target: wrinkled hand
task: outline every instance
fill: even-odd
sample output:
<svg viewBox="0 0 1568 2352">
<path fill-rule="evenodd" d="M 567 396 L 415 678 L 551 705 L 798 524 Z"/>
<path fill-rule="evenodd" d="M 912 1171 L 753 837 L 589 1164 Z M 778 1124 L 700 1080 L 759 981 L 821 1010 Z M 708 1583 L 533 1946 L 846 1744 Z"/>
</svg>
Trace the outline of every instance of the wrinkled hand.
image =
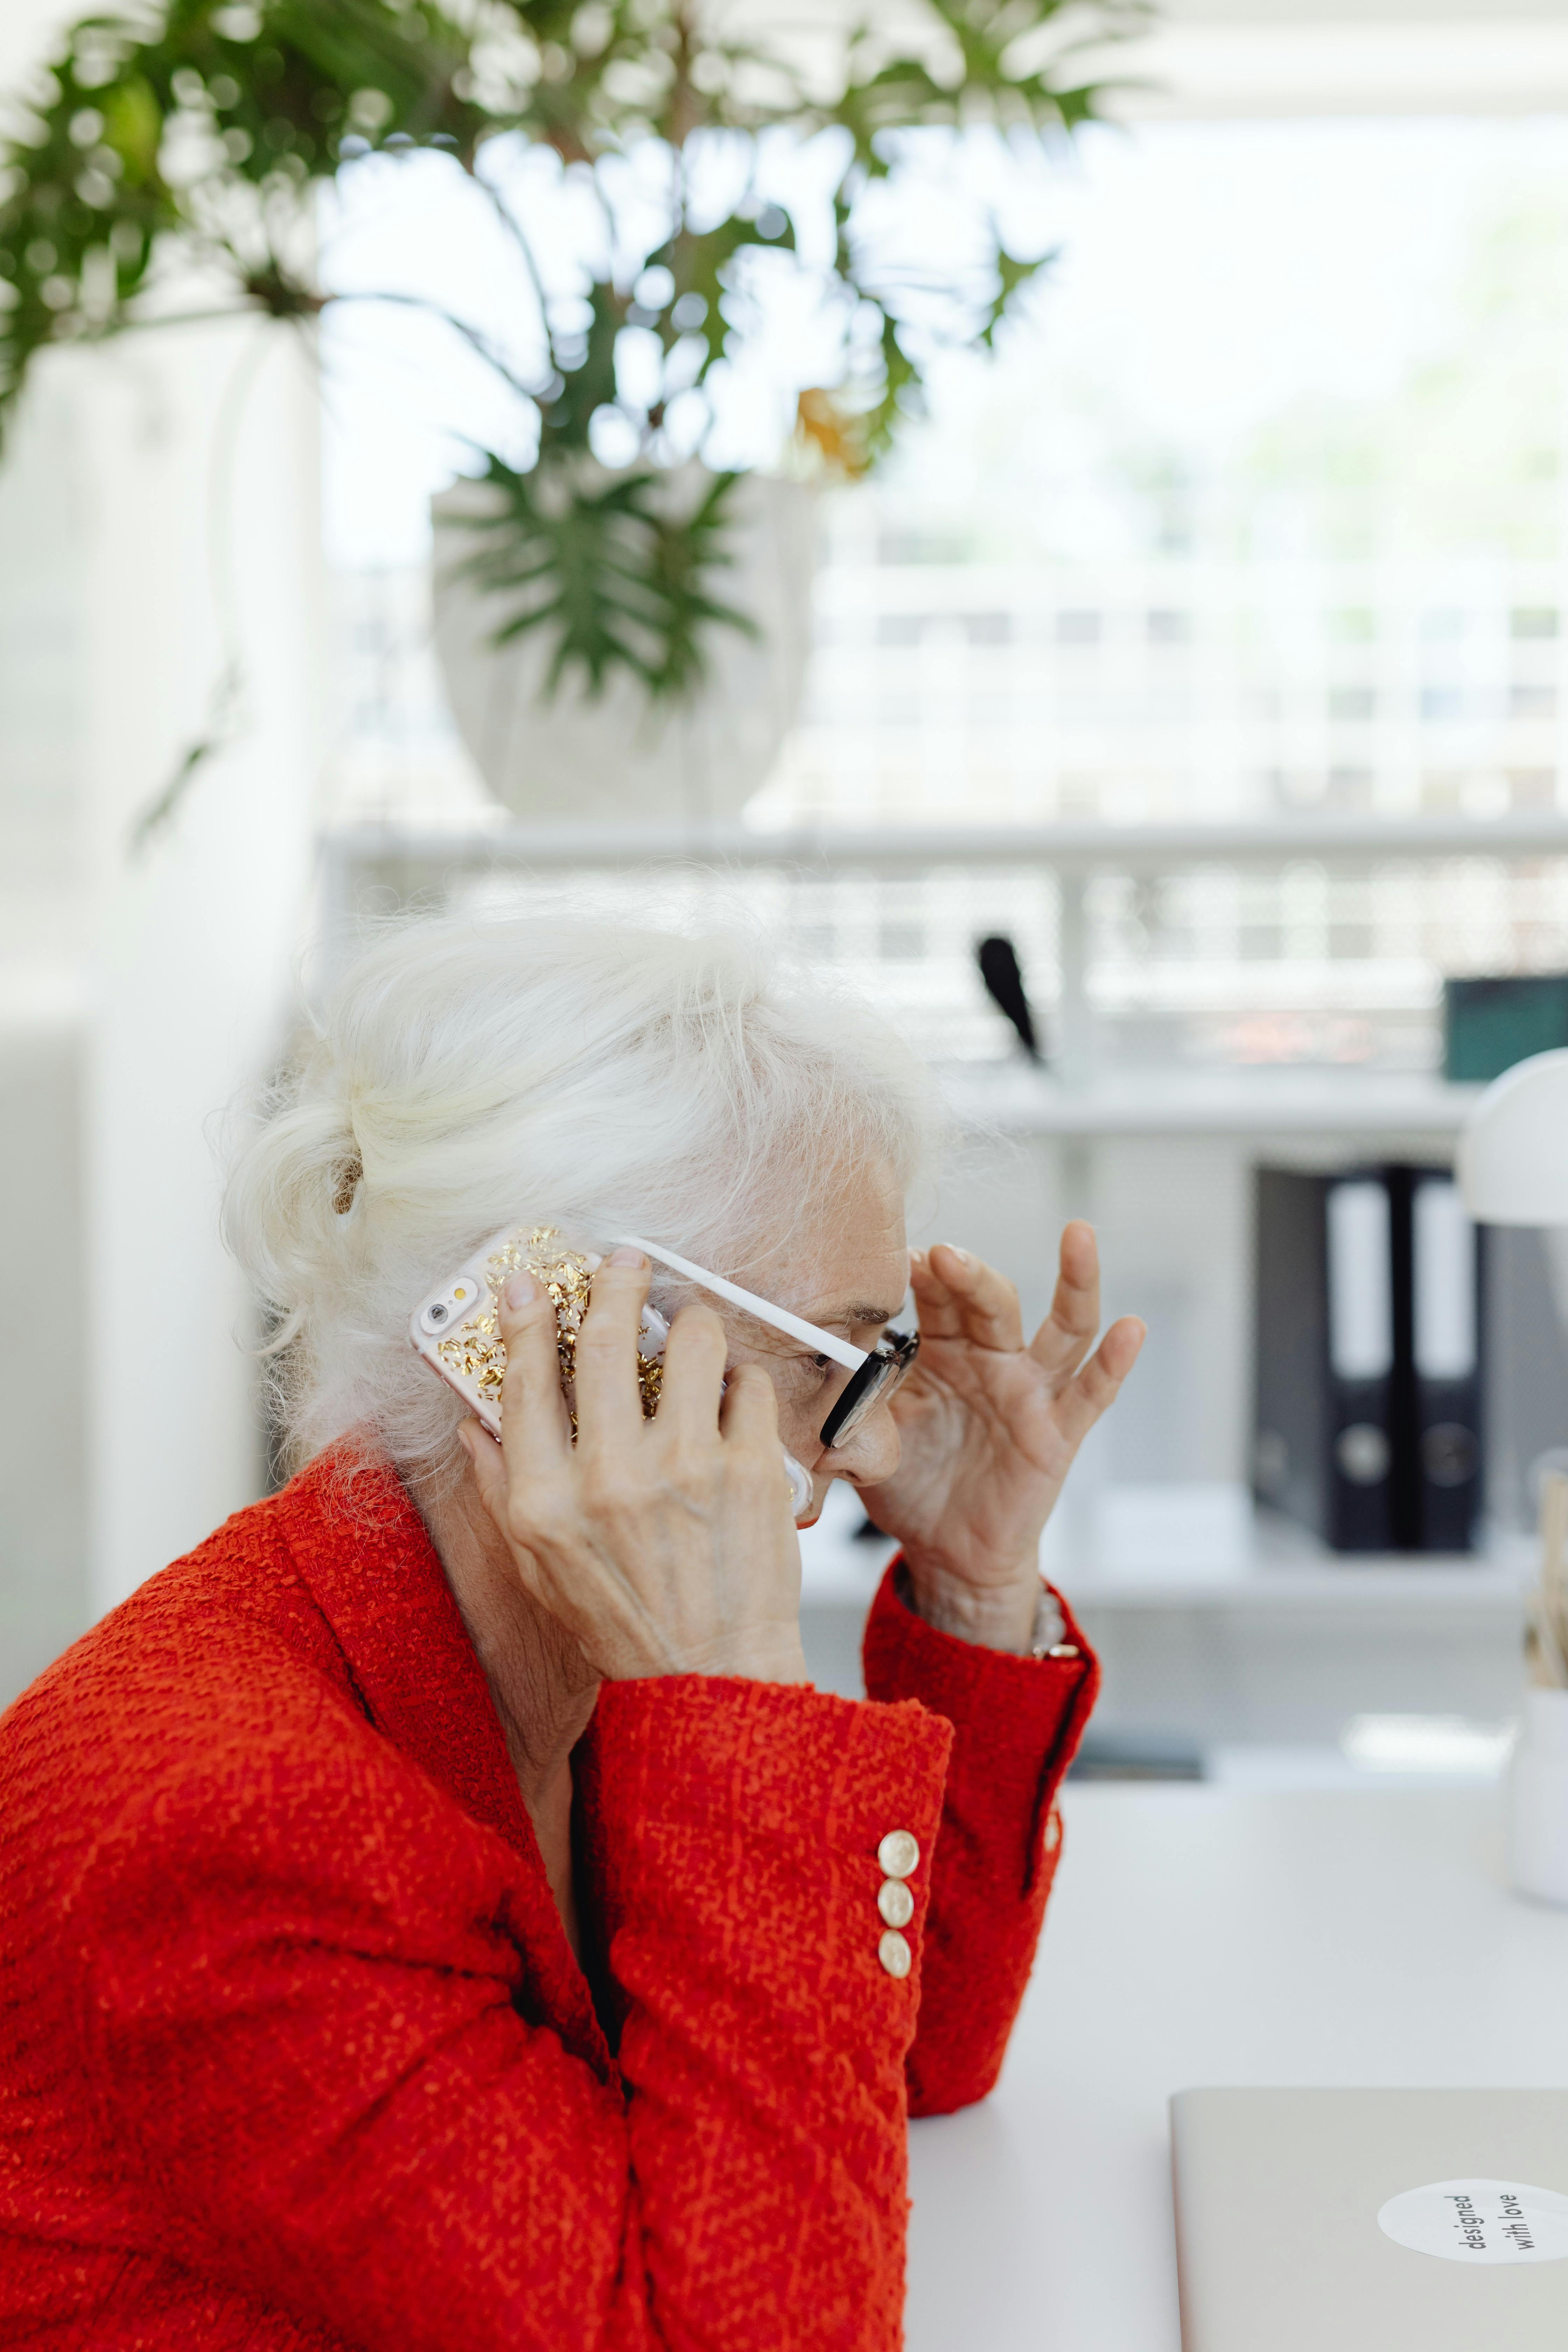
<svg viewBox="0 0 1568 2352">
<path fill-rule="evenodd" d="M 1061 1235 L 1059 1276 L 1049 1317 L 1026 1347 L 1016 1289 L 993 1269 L 946 1244 L 911 1254 L 911 1279 L 922 1342 L 915 1367 L 891 1405 L 903 1444 L 900 1467 L 886 1484 L 860 1491 L 873 1522 L 901 1542 L 918 1610 L 928 1621 L 968 1639 L 1022 1653 L 1027 1646 L 1039 1591 L 1037 1547 L 1083 1437 L 1114 1400 L 1142 1346 L 1145 1328 L 1135 1317 L 1119 1319 L 1089 1355 L 1100 1323 L 1100 1262 L 1093 1228 L 1075 1220 Z"/>
<path fill-rule="evenodd" d="M 560 1384 L 554 1310 L 546 1293 L 526 1275 L 510 1277 L 499 1313 L 507 1354 L 499 1446 L 473 1422 L 460 1432 L 484 1502 L 528 1591 L 574 1635 L 590 1664 L 606 1680 L 686 1674 L 737 1675 L 784 1683 L 806 1679 L 799 1633 L 800 1550 L 781 1454 L 774 1390 L 762 1367 L 739 1367 L 721 1397 L 727 1347 L 719 1318 L 701 1306 L 684 1307 L 670 1326 L 658 1417 L 644 1421 L 636 1370 L 636 1335 L 649 1281 L 646 1262 L 626 1249 L 599 1267 L 575 1351 L 575 1396 L 580 1437 L 574 1448 Z"/>
</svg>

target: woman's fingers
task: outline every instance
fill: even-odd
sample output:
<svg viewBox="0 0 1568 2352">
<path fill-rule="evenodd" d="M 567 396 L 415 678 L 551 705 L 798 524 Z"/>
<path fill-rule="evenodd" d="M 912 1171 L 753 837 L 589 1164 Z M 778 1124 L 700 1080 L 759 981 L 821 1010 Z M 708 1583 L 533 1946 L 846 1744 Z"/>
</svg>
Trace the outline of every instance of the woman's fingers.
<svg viewBox="0 0 1568 2352">
<path fill-rule="evenodd" d="M 957 1297 L 952 1293 L 932 1263 L 936 1250 L 911 1250 L 910 1254 L 910 1286 L 915 1299 L 921 1333 L 926 1339 L 952 1339 L 962 1335 L 962 1315 Z"/>
<path fill-rule="evenodd" d="M 576 1339 L 574 1387 L 580 1444 L 586 1454 L 623 1449 L 635 1441 L 643 1419 L 636 1358 L 636 1342 L 649 1281 L 648 1264 L 640 1252 L 623 1244 L 595 1270 L 589 1307 Z"/>
<path fill-rule="evenodd" d="M 498 1300 L 498 1326 L 508 1355 L 500 1405 L 503 1447 L 509 1461 L 521 1475 L 564 1454 L 569 1444 L 569 1423 L 561 1390 L 555 1313 L 547 1291 L 525 1272 L 510 1275 Z"/>
<path fill-rule="evenodd" d="M 1064 1228 L 1060 1244 L 1058 1277 L 1049 1314 L 1030 1345 L 1030 1352 L 1059 1390 L 1077 1372 L 1095 1338 L 1100 1319 L 1100 1290 L 1098 1246 L 1093 1228 L 1082 1220 L 1073 1220 Z"/>
<path fill-rule="evenodd" d="M 716 1314 L 703 1305 L 691 1303 L 682 1307 L 673 1318 L 664 1353 L 664 1374 L 659 1391 L 658 1424 L 677 1440 L 716 1435 L 727 1352 L 724 1327 Z"/>
<path fill-rule="evenodd" d="M 721 1405 L 720 1424 L 724 1437 L 733 1443 L 760 1444 L 779 1444 L 777 1398 L 771 1380 L 761 1365 L 748 1364 L 737 1368 L 730 1380 Z"/>
<path fill-rule="evenodd" d="M 948 1244 L 937 1244 L 929 1250 L 910 1252 L 910 1282 L 917 1300 L 921 1335 L 933 1339 L 955 1339 L 996 1351 L 1016 1352 L 1025 1345 L 1016 1291 L 1002 1276 L 967 1253 Z M 1059 1395 L 1083 1366 L 1100 1324 L 1100 1289 L 1098 1245 L 1092 1226 L 1075 1219 L 1062 1230 L 1058 1276 L 1050 1312 L 1028 1347 Z"/>
<path fill-rule="evenodd" d="M 760 1480 L 763 1507 L 771 1491 L 777 1524 L 794 1526 L 795 1507 L 791 1479 L 786 1470 L 779 1434 L 777 1397 L 770 1378 L 760 1364 L 740 1366 L 731 1377 L 721 1408 L 721 1426 L 731 1472 L 738 1468 L 748 1480 Z M 791 1589 L 798 1606 L 798 1585 Z"/>
<path fill-rule="evenodd" d="M 926 1252 L 911 1252 L 910 1275 L 922 1334 L 931 1338 L 961 1338 L 984 1348 L 1009 1352 L 1022 1349 L 1024 1341 L 1019 1303 L 1015 1286 L 989 1265 L 951 1244 L 938 1244 Z"/>
<path fill-rule="evenodd" d="M 1142 1345 L 1147 1328 L 1139 1318 L 1126 1316 L 1111 1326 L 1093 1356 L 1061 1394 L 1056 1408 L 1057 1426 L 1061 1436 L 1075 1452 L 1092 1426 L 1114 1401 Z"/>
</svg>

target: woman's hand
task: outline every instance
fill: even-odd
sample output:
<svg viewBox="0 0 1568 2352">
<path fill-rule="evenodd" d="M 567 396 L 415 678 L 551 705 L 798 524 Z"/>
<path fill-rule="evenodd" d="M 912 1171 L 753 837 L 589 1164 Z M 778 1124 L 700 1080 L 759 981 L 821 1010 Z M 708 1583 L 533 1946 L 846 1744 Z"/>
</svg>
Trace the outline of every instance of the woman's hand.
<svg viewBox="0 0 1568 2352">
<path fill-rule="evenodd" d="M 890 1407 L 903 1441 L 900 1465 L 889 1482 L 860 1492 L 874 1523 L 900 1540 L 921 1615 L 966 1639 L 1020 1652 L 1027 1647 L 1040 1590 L 1037 1560 L 1039 1538 L 1082 1439 L 1116 1396 L 1141 1348 L 1145 1328 L 1135 1317 L 1119 1319 L 1089 1357 L 1100 1319 L 1100 1275 L 1095 1235 L 1088 1223 L 1073 1222 L 1061 1235 L 1059 1277 L 1049 1317 L 1026 1348 L 1016 1290 L 994 1270 L 947 1244 L 911 1254 L 911 1277 L 922 1341 L 916 1365 Z"/>
<path fill-rule="evenodd" d="M 575 1636 L 590 1664 L 607 1680 L 683 1674 L 731 1675 L 784 1683 L 806 1679 L 799 1631 L 800 1559 L 770 1380 L 759 1366 L 739 1367 L 721 1396 L 727 1349 L 719 1318 L 701 1306 L 684 1307 L 670 1328 L 658 1417 L 644 1421 L 636 1370 L 636 1339 L 649 1274 L 638 1252 L 618 1248 L 595 1274 L 589 1310 L 577 1338 L 575 1387 L 579 1438 L 574 1449 L 560 1383 L 554 1309 L 546 1292 L 524 1274 L 509 1279 L 499 1314 L 507 1350 L 500 1447 L 473 1422 L 461 1431 L 481 1496 L 530 1593 Z"/>
</svg>

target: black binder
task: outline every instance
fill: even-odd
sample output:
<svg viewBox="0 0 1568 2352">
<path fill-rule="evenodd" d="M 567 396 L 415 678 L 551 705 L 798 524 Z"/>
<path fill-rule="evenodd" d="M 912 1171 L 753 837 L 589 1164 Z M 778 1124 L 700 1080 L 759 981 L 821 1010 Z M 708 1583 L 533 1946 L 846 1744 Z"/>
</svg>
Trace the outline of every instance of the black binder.
<svg viewBox="0 0 1568 2352">
<path fill-rule="evenodd" d="M 1404 1169 L 1389 1171 L 1390 1182 L 1409 1185 L 1411 1298 L 1409 1411 L 1413 1423 L 1406 1453 L 1410 1494 L 1405 1507 L 1415 1532 L 1409 1548 L 1429 1552 L 1463 1552 L 1472 1548 L 1482 1487 L 1481 1429 L 1482 1381 L 1481 1350 L 1483 1240 L 1465 1212 L 1457 1186 L 1448 1172 Z"/>
<path fill-rule="evenodd" d="M 1447 1171 L 1396 1165 L 1327 1175 L 1264 1168 L 1257 1171 L 1256 1494 L 1342 1552 L 1463 1551 L 1471 1548 L 1481 1487 L 1479 1243 Z"/>
</svg>

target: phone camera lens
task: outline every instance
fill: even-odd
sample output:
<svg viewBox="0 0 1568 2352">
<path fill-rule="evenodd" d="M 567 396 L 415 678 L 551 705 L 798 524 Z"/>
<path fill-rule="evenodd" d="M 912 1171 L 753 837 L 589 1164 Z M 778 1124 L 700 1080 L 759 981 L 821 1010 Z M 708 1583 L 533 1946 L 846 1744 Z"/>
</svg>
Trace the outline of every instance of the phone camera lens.
<svg viewBox="0 0 1568 2352">
<path fill-rule="evenodd" d="M 448 1316 L 448 1308 L 444 1303 L 437 1303 L 428 1309 L 427 1319 L 432 1325 L 438 1325 L 445 1322 Z"/>
</svg>

